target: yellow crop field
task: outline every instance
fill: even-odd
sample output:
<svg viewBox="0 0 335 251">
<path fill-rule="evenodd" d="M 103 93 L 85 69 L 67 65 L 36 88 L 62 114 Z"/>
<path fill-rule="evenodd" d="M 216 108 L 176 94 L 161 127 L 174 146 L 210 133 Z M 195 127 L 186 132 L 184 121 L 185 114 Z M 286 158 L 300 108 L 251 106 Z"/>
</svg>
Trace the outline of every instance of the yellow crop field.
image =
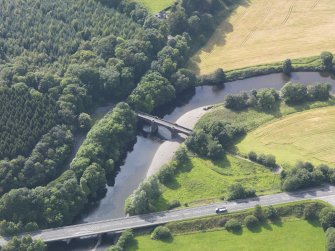
<svg viewBox="0 0 335 251">
<path fill-rule="evenodd" d="M 267 123 L 248 133 L 246 137 L 241 142 L 237 144 L 238 151 L 245 153 L 252 151 L 259 153 L 274 154 L 277 160 L 280 164 L 295 164 L 297 160 L 308 161 L 317 164 L 324 163 L 334 167 L 335 162 L 335 106 L 330 107 L 315 109 L 298 113 Z"/>
<path fill-rule="evenodd" d="M 210 73 L 220 67 L 226 70 L 241 68 L 256 65 L 276 62 L 291 58 L 291 59 L 318 55 L 323 51 L 328 51 L 335 52 L 335 4 L 334 0 L 246 0 L 244 4 L 240 5 L 230 16 L 227 20 L 220 24 L 216 31 L 205 46 L 191 59 L 190 65 L 196 69 L 200 75 Z"/>
</svg>

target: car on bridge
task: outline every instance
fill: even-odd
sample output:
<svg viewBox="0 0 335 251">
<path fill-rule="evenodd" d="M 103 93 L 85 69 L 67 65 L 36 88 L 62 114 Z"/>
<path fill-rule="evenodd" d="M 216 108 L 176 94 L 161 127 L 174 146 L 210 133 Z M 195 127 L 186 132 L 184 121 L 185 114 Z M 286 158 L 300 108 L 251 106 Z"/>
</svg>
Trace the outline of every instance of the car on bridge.
<svg viewBox="0 0 335 251">
<path fill-rule="evenodd" d="M 228 211 L 226 207 L 219 207 L 221 208 L 216 208 L 215 212 L 218 214 L 225 213 L 229 212 Z"/>
</svg>

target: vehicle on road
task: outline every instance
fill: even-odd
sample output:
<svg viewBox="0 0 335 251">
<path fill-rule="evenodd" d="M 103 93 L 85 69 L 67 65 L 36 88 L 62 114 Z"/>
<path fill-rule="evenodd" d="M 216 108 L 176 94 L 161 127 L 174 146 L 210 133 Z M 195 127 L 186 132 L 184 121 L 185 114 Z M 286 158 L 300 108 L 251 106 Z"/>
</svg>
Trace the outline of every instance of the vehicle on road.
<svg viewBox="0 0 335 251">
<path fill-rule="evenodd" d="M 216 210 L 215 210 L 217 214 L 229 212 L 228 211 L 226 207 L 219 207 L 221 208 L 216 208 Z"/>
</svg>

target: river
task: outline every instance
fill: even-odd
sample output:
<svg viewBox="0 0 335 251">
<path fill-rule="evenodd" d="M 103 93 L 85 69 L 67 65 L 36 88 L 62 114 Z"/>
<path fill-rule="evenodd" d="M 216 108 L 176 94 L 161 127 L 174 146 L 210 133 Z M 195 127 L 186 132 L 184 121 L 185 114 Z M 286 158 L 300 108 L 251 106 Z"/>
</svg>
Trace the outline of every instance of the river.
<svg viewBox="0 0 335 251">
<path fill-rule="evenodd" d="M 169 139 L 170 135 L 165 129 L 159 129 L 160 137 L 153 137 L 145 133 L 140 133 L 134 146 L 128 153 L 123 165 L 121 166 L 113 187 L 108 187 L 105 197 L 85 212 L 77 223 L 90 222 L 104 220 L 114 218 L 124 217 L 124 204 L 125 200 L 146 176 L 148 169 L 159 146 L 164 142 L 164 138 Z M 324 83 L 328 83 L 332 85 L 333 90 L 335 90 L 335 76 L 327 74 L 322 74 L 315 72 L 299 72 L 292 74 L 290 78 L 283 74 L 273 74 L 245 79 L 226 83 L 224 88 L 205 86 L 197 87 L 191 92 L 186 94 L 174 103 L 161 109 L 156 113 L 166 120 L 174 122 L 184 114 L 194 109 L 204 106 L 215 104 L 222 103 L 226 94 L 235 94 L 246 91 L 247 92 L 253 89 L 270 88 L 274 88 L 278 90 L 288 81 L 296 82 L 305 84 Z M 50 250 L 93 250 L 97 240 L 74 240 L 68 245 L 57 243 L 50 246 Z M 108 240 L 106 242 L 95 250 L 105 250 Z"/>
</svg>

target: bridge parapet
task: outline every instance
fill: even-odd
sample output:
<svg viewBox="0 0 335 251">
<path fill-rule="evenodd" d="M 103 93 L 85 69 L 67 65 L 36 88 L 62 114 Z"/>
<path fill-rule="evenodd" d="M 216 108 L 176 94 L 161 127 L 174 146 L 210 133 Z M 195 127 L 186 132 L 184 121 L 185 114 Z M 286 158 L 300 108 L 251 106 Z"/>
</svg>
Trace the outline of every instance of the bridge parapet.
<svg viewBox="0 0 335 251">
<path fill-rule="evenodd" d="M 137 114 L 138 118 L 150 123 L 151 127 L 151 133 L 156 133 L 158 129 L 158 126 L 161 126 L 167 128 L 171 133 L 173 137 L 177 135 L 178 133 L 182 133 L 188 136 L 189 135 L 192 133 L 192 130 L 188 128 L 181 126 L 175 123 L 172 123 L 168 121 L 162 119 L 148 114 L 143 113 L 139 113 Z"/>
</svg>

